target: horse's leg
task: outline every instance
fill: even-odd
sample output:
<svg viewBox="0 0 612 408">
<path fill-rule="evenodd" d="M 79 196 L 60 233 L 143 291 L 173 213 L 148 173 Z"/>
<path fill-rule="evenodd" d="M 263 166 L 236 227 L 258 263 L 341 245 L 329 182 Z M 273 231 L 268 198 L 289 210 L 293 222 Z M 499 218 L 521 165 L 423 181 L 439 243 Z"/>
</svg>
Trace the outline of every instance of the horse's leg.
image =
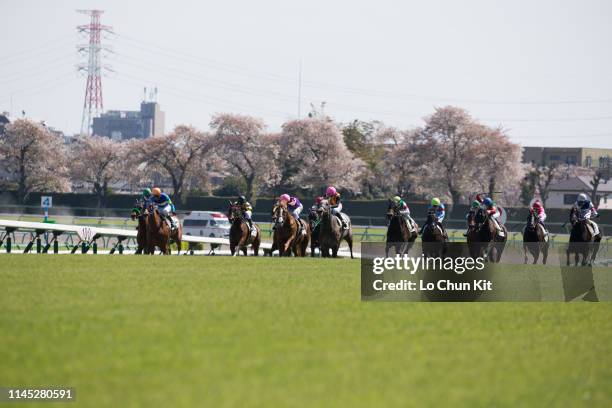
<svg viewBox="0 0 612 408">
<path fill-rule="evenodd" d="M 347 235 L 345 238 L 346 241 L 349 247 L 351 259 L 354 259 L 353 252 L 353 242 L 352 235 Z"/>
<path fill-rule="evenodd" d="M 524 260 L 524 264 L 527 264 L 528 260 L 528 254 L 527 256 L 528 248 L 527 243 L 525 242 L 523 242 Z"/>
<path fill-rule="evenodd" d="M 338 247 L 339 249 L 339 243 L 338 246 L 334 245 L 331 249 L 332 249 L 332 257 L 335 258 L 337 257 Z"/>
<path fill-rule="evenodd" d="M 236 256 L 235 244 L 230 243 L 230 251 L 232 256 Z"/>
<path fill-rule="evenodd" d="M 389 252 L 390 248 L 392 245 L 387 240 L 385 248 L 385 257 L 388 257 L 389 256 Z"/>
<path fill-rule="evenodd" d="M 545 242 L 542 249 L 543 259 L 543 264 L 546 265 L 548 254 L 548 244 L 549 243 Z"/>
</svg>

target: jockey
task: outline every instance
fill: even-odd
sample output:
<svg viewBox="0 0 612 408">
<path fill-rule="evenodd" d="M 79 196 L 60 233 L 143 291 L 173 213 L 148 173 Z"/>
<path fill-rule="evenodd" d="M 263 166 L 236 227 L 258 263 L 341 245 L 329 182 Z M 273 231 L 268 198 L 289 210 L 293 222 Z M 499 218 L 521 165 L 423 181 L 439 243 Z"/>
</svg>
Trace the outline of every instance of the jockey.
<svg viewBox="0 0 612 408">
<path fill-rule="evenodd" d="M 326 190 L 325 199 L 327 199 L 331 207 L 331 212 L 338 217 L 342 224 L 342 229 L 347 229 L 348 227 L 345 222 L 341 214 L 342 208 L 342 204 L 340 199 L 340 195 L 337 191 L 335 187 L 329 186 Z"/>
<path fill-rule="evenodd" d="M 411 231 L 413 228 L 413 221 L 410 216 L 410 211 L 408 206 L 406 202 L 399 196 L 395 196 L 391 198 L 391 202 L 392 202 L 394 207 L 398 212 L 404 219 L 408 227 Z"/>
<path fill-rule="evenodd" d="M 298 224 L 298 234 L 306 233 L 303 229 L 302 223 L 300 220 L 300 215 L 303 209 L 303 205 L 297 197 L 292 197 L 287 194 L 283 194 L 279 197 L 279 201 L 286 204 L 289 211 L 293 216 L 296 220 Z"/>
<path fill-rule="evenodd" d="M 247 198 L 243 195 L 242 195 L 238 197 L 237 202 L 240 207 L 242 211 L 242 216 L 245 220 L 249 226 L 249 228 L 251 231 L 253 227 L 252 220 L 252 213 L 253 209 L 251 205 L 246 199 Z"/>
<path fill-rule="evenodd" d="M 599 235 L 600 232 L 597 224 L 590 219 L 598 217 L 598 213 L 592 202 L 588 198 L 584 193 L 578 194 L 577 200 L 572 207 L 577 211 L 579 220 L 581 221 L 585 221 L 592 226 L 594 236 Z"/>
<path fill-rule="evenodd" d="M 300 215 L 303 209 L 303 205 L 297 197 L 292 197 L 287 194 L 282 194 L 279 198 L 280 203 L 284 203 L 287 207 L 290 212 L 294 217 L 299 222 Z"/>
<path fill-rule="evenodd" d="M 476 212 L 481 208 L 482 204 L 481 197 L 479 193 L 474 200 L 472 202 L 470 208 L 466 214 L 465 218 L 467 220 L 471 212 Z M 462 235 L 466 237 L 467 237 L 468 233 L 468 231 L 467 231 Z M 468 229 L 469 231 L 469 227 L 468 225 Z"/>
<path fill-rule="evenodd" d="M 171 229 L 175 229 L 176 225 L 174 220 L 172 216 L 175 212 L 175 208 L 170 198 L 166 193 L 162 193 L 161 188 L 155 187 L 151 190 L 152 196 L 149 200 L 150 203 L 155 204 L 158 208 L 159 212 L 163 218 L 169 220 Z"/>
<path fill-rule="evenodd" d="M 150 201 L 152 194 L 152 190 L 149 188 L 145 188 L 142 192 L 141 196 L 141 200 L 145 203 L 147 203 Z"/>
<path fill-rule="evenodd" d="M 495 227 L 499 236 L 502 237 L 505 235 L 498 220 L 501 214 L 498 209 L 495 203 L 491 198 L 487 197 L 483 201 L 482 203 L 487 214 L 494 222 Z"/>
<path fill-rule="evenodd" d="M 315 198 L 315 200 L 314 204 L 310 207 L 308 217 L 309 221 L 312 221 L 317 220 L 319 215 L 318 212 L 321 208 L 321 202 L 322 202 L 324 198 L 323 196 L 319 196 Z"/>
<path fill-rule="evenodd" d="M 427 211 L 433 211 L 435 215 L 436 219 L 436 223 L 442 228 L 442 223 L 445 217 L 445 207 L 443 203 L 441 203 L 440 199 L 436 197 L 433 197 Z M 422 235 L 425 227 L 427 223 L 425 223 L 421 228 L 420 234 Z"/>
<path fill-rule="evenodd" d="M 542 227 L 545 235 L 548 235 L 548 232 L 544 224 L 544 220 L 545 221 L 547 216 L 545 212 L 544 208 L 540 200 L 536 199 L 530 209 L 530 211 L 534 212 L 536 215 L 538 222 Z"/>
</svg>

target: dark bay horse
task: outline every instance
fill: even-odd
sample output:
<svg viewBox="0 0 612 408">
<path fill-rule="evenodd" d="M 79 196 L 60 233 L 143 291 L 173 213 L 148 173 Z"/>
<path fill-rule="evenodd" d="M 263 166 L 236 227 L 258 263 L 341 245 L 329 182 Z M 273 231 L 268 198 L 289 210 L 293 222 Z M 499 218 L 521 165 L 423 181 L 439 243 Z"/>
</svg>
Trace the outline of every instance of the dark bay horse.
<svg viewBox="0 0 612 408">
<path fill-rule="evenodd" d="M 471 258 L 477 258 L 480 254 L 480 248 L 481 244 L 479 238 L 479 231 L 478 226 L 476 222 L 476 217 L 477 209 L 473 209 L 471 208 L 468 213 L 467 218 L 468 228 L 466 236 L 467 238 L 467 243 Z"/>
<path fill-rule="evenodd" d="M 394 247 L 396 254 L 402 255 L 407 254 L 414 244 L 415 241 L 418 236 L 418 226 L 415 221 L 412 231 L 410 230 L 403 216 L 398 212 L 397 208 L 391 200 L 389 203 L 386 215 L 388 222 L 388 227 L 386 237 L 385 256 L 388 257 L 390 248 Z"/>
<path fill-rule="evenodd" d="M 145 208 L 143 200 L 138 200 L 134 206 L 131 211 L 130 217 L 133 221 L 138 220 L 136 241 L 137 245 L 137 249 L 135 253 L 136 254 L 148 253 L 148 249 L 146 239 L 146 223 Z"/>
<path fill-rule="evenodd" d="M 256 231 L 255 237 L 251 235 L 247 222 L 243 217 L 241 208 L 239 204 L 230 202 L 228 213 L 228 218 L 232 225 L 231 226 L 229 235 L 230 245 L 230 251 L 232 256 L 236 256 L 241 250 L 246 257 L 247 255 L 247 246 L 251 245 L 254 256 L 258 256 L 259 247 L 261 242 L 261 234 L 259 226 L 253 223 L 253 227 Z"/>
<path fill-rule="evenodd" d="M 542 254 L 542 263 L 546 265 L 548 254 L 549 244 L 546 238 L 543 228 L 538 221 L 537 215 L 534 210 L 530 210 L 526 225 L 523 230 L 523 239 L 524 263 L 526 264 L 528 260 L 528 252 L 533 256 L 533 264 L 537 264 L 541 252 Z"/>
<path fill-rule="evenodd" d="M 272 248 L 270 254 L 277 248 L 279 252 L 279 256 L 289 256 L 292 252 L 295 257 L 302 257 L 306 255 L 306 251 L 310 238 L 310 232 L 308 227 L 303 220 L 297 220 L 289 211 L 286 204 L 282 203 L 278 203 L 273 206 L 272 213 L 272 218 L 274 225 L 274 232 Z M 299 222 L 304 233 L 301 232 Z"/>
<path fill-rule="evenodd" d="M 311 252 L 311 257 L 315 257 L 315 249 L 320 247 L 319 232 L 320 234 L 320 214 L 314 210 L 310 210 L 308 217 L 308 228 L 310 236 L 310 240 L 311 244 L 310 246 Z"/>
<path fill-rule="evenodd" d="M 475 219 L 478 230 L 478 237 L 479 241 L 482 245 L 479 246 L 479 255 L 491 262 L 496 263 L 500 262 L 507 238 L 507 228 L 503 225 L 499 225 L 504 233 L 504 237 L 500 237 L 497 231 L 494 220 L 487 214 L 485 210 L 481 208 L 477 211 Z"/>
<path fill-rule="evenodd" d="M 427 217 L 421 238 L 423 243 L 423 254 L 427 257 L 441 257 L 444 255 L 446 248 L 446 243 L 448 239 L 446 234 L 438 224 L 437 218 L 434 211 L 429 211 Z"/>
<path fill-rule="evenodd" d="M 345 240 L 349 247 L 351 259 L 353 259 L 353 252 L 352 248 L 353 244 L 352 229 L 350 219 L 347 219 L 347 229 L 342 229 L 342 224 L 336 215 L 332 214 L 332 209 L 327 200 L 323 200 L 321 204 L 321 217 L 319 225 L 320 230 L 319 234 L 320 248 L 322 257 L 329 257 L 331 252 L 331 256 L 335 258 L 339 249 L 341 241 Z"/>
<path fill-rule="evenodd" d="M 602 237 L 602 232 L 600 231 L 598 235 L 594 236 L 587 226 L 587 220 L 581 220 L 576 209 L 572 208 L 570 215 L 570 222 L 572 226 L 568 246 L 566 252 L 567 258 L 566 265 L 570 266 L 570 254 L 573 253 L 575 266 L 577 266 L 582 255 L 581 266 L 592 266 L 593 262 L 596 258 Z"/>
</svg>

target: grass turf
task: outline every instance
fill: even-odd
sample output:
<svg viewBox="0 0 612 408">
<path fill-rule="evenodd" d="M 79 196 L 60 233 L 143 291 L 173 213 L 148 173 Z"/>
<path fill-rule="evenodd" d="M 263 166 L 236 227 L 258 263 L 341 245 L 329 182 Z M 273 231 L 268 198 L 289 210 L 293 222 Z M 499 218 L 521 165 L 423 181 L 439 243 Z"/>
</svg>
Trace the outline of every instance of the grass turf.
<svg viewBox="0 0 612 408">
<path fill-rule="evenodd" d="M 498 303 L 448 304 L 360 302 L 359 262 L 346 260 L 203 257 L 146 257 L 1 255 L 0 260 L 0 386 L 74 386 L 77 390 L 77 406 L 413 406 L 527 406 L 612 405 L 612 324 L 610 303 Z"/>
</svg>

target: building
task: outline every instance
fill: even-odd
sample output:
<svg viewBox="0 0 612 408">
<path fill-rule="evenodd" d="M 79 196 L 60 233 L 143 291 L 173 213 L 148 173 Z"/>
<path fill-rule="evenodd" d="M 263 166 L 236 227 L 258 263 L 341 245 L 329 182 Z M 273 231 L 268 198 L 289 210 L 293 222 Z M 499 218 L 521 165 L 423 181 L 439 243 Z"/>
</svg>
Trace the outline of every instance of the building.
<svg viewBox="0 0 612 408">
<path fill-rule="evenodd" d="M 592 188 L 590 182 L 592 178 L 588 176 L 578 176 L 562 180 L 554 184 L 549 187 L 549 194 L 545 204 L 546 208 L 569 208 L 576 200 L 577 194 L 584 193 L 591 198 Z M 612 209 L 612 179 L 605 182 L 602 181 L 598 187 L 597 196 L 599 199 L 598 209 Z"/>
<path fill-rule="evenodd" d="M 549 166 L 555 164 L 575 165 L 590 168 L 609 168 L 612 155 L 612 149 L 606 148 L 587 148 L 581 147 L 575 148 L 553 147 L 523 147 L 523 152 L 522 161 L 525 163 L 531 163 L 535 165 Z"/>
<path fill-rule="evenodd" d="M 4 112 L 0 114 L 0 135 L 4 134 L 5 128 L 5 126 L 9 124 L 10 123 L 9 116 L 8 112 Z"/>
<path fill-rule="evenodd" d="M 153 136 L 160 136 L 164 134 L 165 116 L 157 102 L 141 102 L 140 111 L 109 111 L 93 119 L 93 135 L 104 136 L 117 140 L 123 140 L 135 138 L 147 138 Z"/>
</svg>

